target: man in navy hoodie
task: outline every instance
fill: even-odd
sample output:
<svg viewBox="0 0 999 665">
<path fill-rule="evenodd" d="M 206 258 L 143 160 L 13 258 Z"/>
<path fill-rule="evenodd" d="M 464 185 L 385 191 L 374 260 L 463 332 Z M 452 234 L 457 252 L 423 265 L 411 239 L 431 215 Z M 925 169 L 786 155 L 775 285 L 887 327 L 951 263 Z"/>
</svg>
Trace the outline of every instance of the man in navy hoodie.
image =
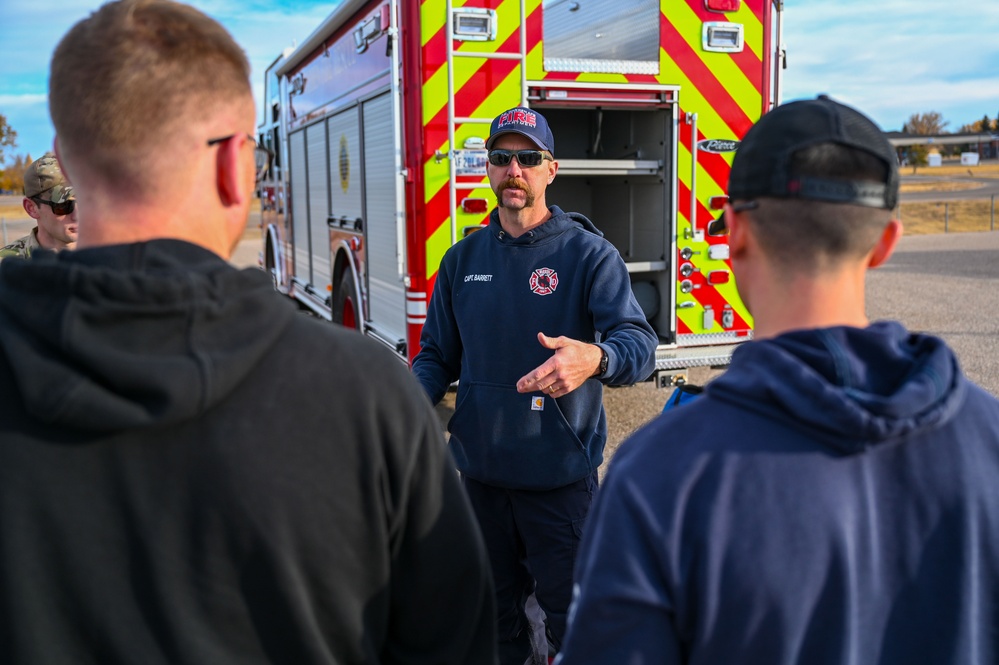
<svg viewBox="0 0 999 665">
<path fill-rule="evenodd" d="M 532 652 L 524 606 L 532 591 L 547 617 L 549 637 L 556 650 L 562 639 L 571 593 L 575 555 L 594 490 L 607 432 L 601 384 L 627 384 L 646 379 L 653 370 L 657 338 L 633 296 L 628 273 L 619 253 L 586 217 L 547 205 L 545 191 L 558 171 L 551 129 L 540 112 L 516 107 L 494 118 L 488 140 L 488 177 L 498 200 L 487 227 L 449 249 L 440 267 L 413 370 L 434 404 L 440 401 L 450 384 L 459 379 L 455 413 L 449 424 L 450 445 L 486 541 L 497 591 L 499 638 L 502 663 L 522 665 Z"/>
<path fill-rule="evenodd" d="M 576 594 L 561 663 L 711 663 L 826 664 L 995 663 L 999 651 L 999 402 L 963 376 L 953 352 L 938 338 L 908 332 L 896 322 L 869 323 L 865 315 L 865 272 L 887 260 L 902 230 L 891 214 L 899 198 L 895 152 L 875 124 L 856 110 L 822 97 L 783 105 L 763 117 L 748 133 L 734 160 L 729 185 L 730 202 L 712 230 L 727 231 L 739 291 L 755 319 L 756 340 L 735 351 L 730 368 L 689 405 L 662 415 L 621 447 L 601 489 L 580 554 Z"/>
</svg>

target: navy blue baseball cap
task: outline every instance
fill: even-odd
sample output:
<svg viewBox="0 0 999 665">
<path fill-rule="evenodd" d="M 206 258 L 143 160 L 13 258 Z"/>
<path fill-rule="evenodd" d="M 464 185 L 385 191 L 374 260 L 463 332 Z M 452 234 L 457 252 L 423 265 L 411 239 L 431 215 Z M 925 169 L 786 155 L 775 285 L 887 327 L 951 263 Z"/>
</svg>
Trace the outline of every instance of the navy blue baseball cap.
<svg viewBox="0 0 999 665">
<path fill-rule="evenodd" d="M 898 204 L 899 176 L 895 151 L 883 133 L 871 119 L 855 109 L 821 95 L 817 99 L 794 101 L 777 107 L 765 115 L 749 130 L 739 146 L 732 164 L 727 194 L 732 201 L 751 201 L 759 197 L 808 200 L 855 205 L 892 210 Z M 792 157 L 799 151 L 822 143 L 833 143 L 866 152 L 882 161 L 885 167 L 884 176 L 880 181 L 859 181 L 799 176 L 791 172 Z M 725 221 L 722 215 L 708 224 L 708 235 L 725 233 Z"/>
<path fill-rule="evenodd" d="M 501 134 L 514 133 L 522 135 L 530 139 L 540 148 L 554 155 L 554 139 L 547 121 L 544 116 L 534 110 L 522 107 L 517 107 L 504 112 L 496 117 L 491 124 L 490 133 L 486 143 L 486 148 L 491 149 L 493 143 Z"/>
</svg>

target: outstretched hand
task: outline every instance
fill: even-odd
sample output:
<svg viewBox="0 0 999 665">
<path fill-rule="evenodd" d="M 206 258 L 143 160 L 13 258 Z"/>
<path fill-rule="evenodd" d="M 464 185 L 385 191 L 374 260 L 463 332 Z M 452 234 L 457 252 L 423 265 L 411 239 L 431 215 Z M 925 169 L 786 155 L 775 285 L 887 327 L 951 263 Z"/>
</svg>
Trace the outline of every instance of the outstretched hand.
<svg viewBox="0 0 999 665">
<path fill-rule="evenodd" d="M 586 343 L 563 336 L 549 337 L 539 331 L 538 340 L 542 346 L 555 351 L 550 359 L 521 378 L 517 383 L 517 389 L 519 393 L 541 392 L 554 397 L 560 397 L 572 392 L 597 372 L 602 354 L 601 349 L 594 344 Z"/>
</svg>

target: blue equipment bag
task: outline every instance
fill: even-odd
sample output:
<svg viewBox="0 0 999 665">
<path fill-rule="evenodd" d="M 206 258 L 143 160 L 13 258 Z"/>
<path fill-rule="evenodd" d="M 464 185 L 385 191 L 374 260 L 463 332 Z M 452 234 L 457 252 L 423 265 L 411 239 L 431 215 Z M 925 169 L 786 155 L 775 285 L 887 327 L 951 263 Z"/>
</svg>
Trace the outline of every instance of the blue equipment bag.
<svg viewBox="0 0 999 665">
<path fill-rule="evenodd" d="M 694 399 L 703 392 L 704 387 L 691 384 L 684 383 L 677 386 L 672 394 L 664 406 L 663 412 L 674 408 L 690 401 Z"/>
</svg>

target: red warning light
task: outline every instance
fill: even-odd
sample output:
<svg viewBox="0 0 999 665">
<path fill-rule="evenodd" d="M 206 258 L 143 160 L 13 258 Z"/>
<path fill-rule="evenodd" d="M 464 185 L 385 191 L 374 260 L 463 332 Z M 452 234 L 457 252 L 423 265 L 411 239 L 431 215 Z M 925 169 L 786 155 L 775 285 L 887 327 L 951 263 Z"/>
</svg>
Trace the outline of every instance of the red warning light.
<svg viewBox="0 0 999 665">
<path fill-rule="evenodd" d="M 714 271 L 709 271 L 707 277 L 708 284 L 713 285 L 728 283 L 730 280 L 730 273 L 726 270 L 716 270 Z"/>
<path fill-rule="evenodd" d="M 734 12 L 739 10 L 741 2 L 741 0 L 705 0 L 705 8 L 710 11 L 719 12 Z"/>
<path fill-rule="evenodd" d="M 473 214 L 485 214 L 488 210 L 488 203 L 487 199 L 481 198 L 464 198 L 461 203 L 461 208 L 464 213 Z"/>
<path fill-rule="evenodd" d="M 730 197 L 723 195 L 709 197 L 708 206 L 710 210 L 722 210 Z"/>
</svg>

